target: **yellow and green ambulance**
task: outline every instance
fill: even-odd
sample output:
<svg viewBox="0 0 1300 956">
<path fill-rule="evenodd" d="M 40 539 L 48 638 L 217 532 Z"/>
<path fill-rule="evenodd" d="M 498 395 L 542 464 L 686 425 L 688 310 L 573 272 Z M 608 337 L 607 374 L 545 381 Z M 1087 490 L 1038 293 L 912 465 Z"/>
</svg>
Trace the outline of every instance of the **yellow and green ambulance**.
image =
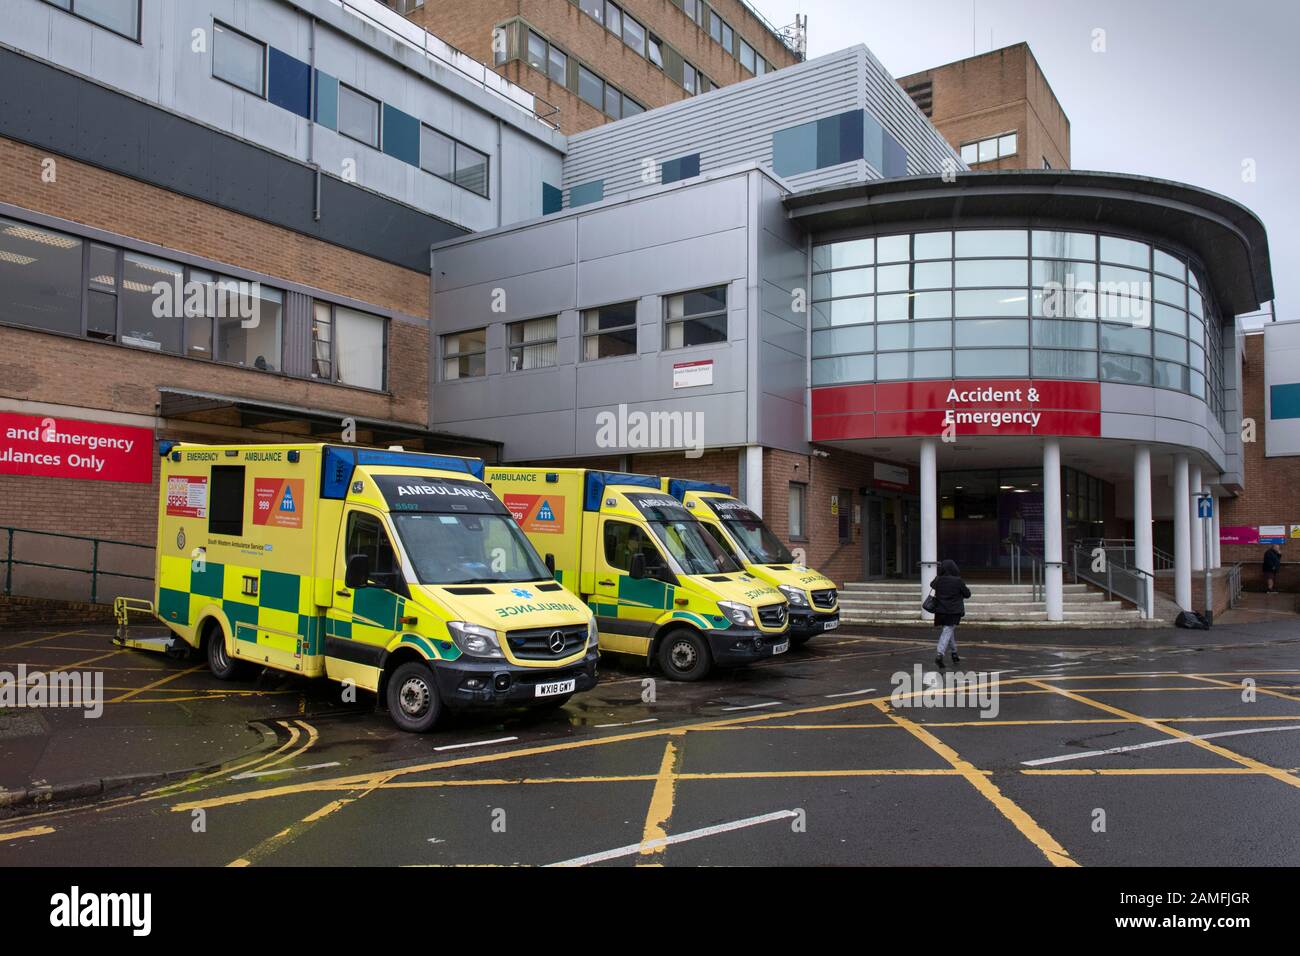
<svg viewBox="0 0 1300 956">
<path fill-rule="evenodd" d="M 443 710 L 522 705 L 557 705 L 597 683 L 597 632 L 591 609 L 560 585 L 483 478 L 483 463 L 476 459 L 342 445 L 298 444 L 216 446 L 163 442 L 154 613 L 184 645 L 203 652 L 215 677 L 229 680 L 251 665 L 347 682 L 383 696 L 395 723 L 415 733 L 431 728 Z"/>
<path fill-rule="evenodd" d="M 741 665 L 788 651 L 787 603 L 780 592 L 743 570 L 679 502 L 661 491 L 659 478 L 578 468 L 551 468 L 489 467 L 486 479 L 563 584 L 586 601 L 596 615 L 600 649 L 658 662 L 667 677 L 689 681 L 704 678 L 715 665 Z"/>
<path fill-rule="evenodd" d="M 834 582 L 820 573 L 797 562 L 789 550 L 752 510 L 730 494 L 729 486 L 684 479 L 662 478 L 662 488 L 687 508 L 711 532 L 717 543 L 751 574 L 778 589 L 789 602 L 790 640 L 797 647 L 819 634 L 839 627 L 838 595 Z"/>
</svg>

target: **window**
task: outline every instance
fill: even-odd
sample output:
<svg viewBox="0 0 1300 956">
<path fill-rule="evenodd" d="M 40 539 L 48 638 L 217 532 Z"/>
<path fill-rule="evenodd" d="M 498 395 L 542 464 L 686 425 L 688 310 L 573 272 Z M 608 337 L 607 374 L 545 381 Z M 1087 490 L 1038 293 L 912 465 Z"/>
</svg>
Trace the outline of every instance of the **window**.
<svg viewBox="0 0 1300 956">
<path fill-rule="evenodd" d="M 683 61 L 683 71 L 682 86 L 687 92 L 692 94 L 696 93 L 698 87 L 697 72 L 689 63 Z"/>
<path fill-rule="evenodd" d="M 208 531 L 210 535 L 242 536 L 244 504 L 245 476 L 245 466 L 214 465 L 211 470 Z"/>
<path fill-rule="evenodd" d="M 606 563 L 611 567 L 623 571 L 630 571 L 633 555 L 640 554 L 644 555 L 645 573 L 648 578 L 669 579 L 673 576 L 659 548 L 645 531 L 639 525 L 613 520 L 607 520 L 604 529 L 604 551 Z"/>
<path fill-rule="evenodd" d="M 171 314 L 161 317 L 155 316 L 155 305 L 160 301 L 154 290 L 155 284 L 161 282 L 175 290 L 183 286 L 183 269 L 181 265 L 152 257 L 127 252 L 123 259 L 122 280 L 119 295 L 121 302 L 121 314 L 119 343 L 177 355 L 181 353 L 183 303 L 172 303 Z"/>
<path fill-rule="evenodd" d="M 484 197 L 488 197 L 488 156 L 462 143 L 457 142 L 455 150 L 455 181 L 457 185 Z"/>
<path fill-rule="evenodd" d="M 283 292 L 260 285 L 221 277 L 216 284 L 216 323 L 217 357 L 221 361 L 262 370 L 275 371 L 280 370 Z"/>
<path fill-rule="evenodd" d="M 618 356 L 637 354 L 636 302 L 626 302 L 585 310 L 582 314 L 583 360 L 589 361 Z"/>
<path fill-rule="evenodd" d="M 605 105 L 604 110 L 606 114 L 617 119 L 621 117 L 621 97 L 619 91 L 611 85 L 607 84 L 605 88 Z"/>
<path fill-rule="evenodd" d="M 78 238 L 0 218 L 0 321 L 43 330 L 79 335 L 81 330 L 82 241 Z"/>
<path fill-rule="evenodd" d="M 527 43 L 527 62 L 529 66 L 538 71 L 545 73 L 547 69 L 548 55 L 548 43 L 536 33 L 529 31 Z"/>
<path fill-rule="evenodd" d="M 723 22 L 721 17 L 715 11 L 709 10 L 709 31 L 711 38 L 717 42 L 721 43 Z"/>
<path fill-rule="evenodd" d="M 420 165 L 424 170 L 484 197 L 489 194 L 489 159 L 487 155 L 445 135 L 427 126 L 422 126 L 421 132 Z"/>
<path fill-rule="evenodd" d="M 486 328 L 482 328 L 458 333 L 442 335 L 443 363 L 443 379 L 449 381 L 463 378 L 482 377 L 486 375 Z"/>
<path fill-rule="evenodd" d="M 1017 134 L 1014 130 L 1007 133 L 977 141 L 968 142 L 961 145 L 960 150 L 962 160 L 968 164 L 987 162 L 1004 157 L 1015 155 L 1017 151 Z"/>
<path fill-rule="evenodd" d="M 118 249 L 92 242 L 89 252 L 89 269 L 87 285 L 87 314 L 86 333 L 88 338 L 106 341 L 116 341 L 119 279 L 121 254 Z"/>
<path fill-rule="evenodd" d="M 645 112 L 645 107 L 624 94 L 622 98 L 622 115 L 624 118 Z"/>
<path fill-rule="evenodd" d="M 709 288 L 669 296 L 666 303 L 667 313 L 665 328 L 665 349 L 680 348 L 727 341 L 727 312 L 726 285 Z"/>
<path fill-rule="evenodd" d="M 791 482 L 789 486 L 788 499 L 788 519 L 789 535 L 791 540 L 805 540 L 807 485 L 803 483 Z"/>
<path fill-rule="evenodd" d="M 598 22 L 604 22 L 604 18 L 605 0 L 579 0 L 579 5 L 582 10 Z"/>
<path fill-rule="evenodd" d="M 426 171 L 447 180 L 453 180 L 455 167 L 455 141 L 441 133 L 427 126 L 423 126 L 421 136 L 421 167 Z"/>
<path fill-rule="evenodd" d="M 646 34 L 645 28 L 631 17 L 625 14 L 623 18 L 623 37 L 625 44 L 643 56 L 647 55 L 645 46 Z"/>
<path fill-rule="evenodd" d="M 617 35 L 621 35 L 622 29 L 622 11 L 618 6 L 608 0 L 605 4 L 605 24 L 608 30 Z"/>
<path fill-rule="evenodd" d="M 84 19 L 136 41 L 140 40 L 140 0 L 45 0 L 49 3 Z"/>
<path fill-rule="evenodd" d="M 696 153 L 666 161 L 661 164 L 661 182 L 665 184 L 695 177 L 700 174 L 700 154 Z"/>
<path fill-rule="evenodd" d="M 213 76 L 259 97 L 265 96 L 265 71 L 266 49 L 265 45 L 218 22 L 213 23 Z"/>
<path fill-rule="evenodd" d="M 862 110 L 851 110 L 814 121 L 775 131 L 772 135 L 773 170 L 779 175 L 790 176 L 857 160 L 865 159 L 886 178 L 907 174 L 907 153 L 903 146 L 869 114 Z"/>
<path fill-rule="evenodd" d="M 600 111 L 603 107 L 603 80 L 597 75 L 584 66 L 578 65 L 578 95 L 583 100 Z"/>
<path fill-rule="evenodd" d="M 351 511 L 348 516 L 345 556 L 345 561 L 358 553 L 369 558 L 370 578 L 374 585 L 388 590 L 405 591 L 405 586 L 397 557 L 387 533 L 379 518 L 365 512 Z"/>
<path fill-rule="evenodd" d="M 343 84 L 339 84 L 338 105 L 338 131 L 344 135 L 378 149 L 379 141 L 379 102 Z"/>
<path fill-rule="evenodd" d="M 567 85 L 567 56 L 560 50 L 551 45 L 549 50 L 548 65 L 548 76 L 553 82 L 563 85 Z"/>
<path fill-rule="evenodd" d="M 734 49 L 734 33 L 730 25 L 723 21 L 722 26 L 722 31 L 721 44 L 730 54 Z"/>
<path fill-rule="evenodd" d="M 557 318 L 552 316 L 512 323 L 508 326 L 510 350 L 510 371 L 519 371 L 550 367 L 557 365 Z"/>
<path fill-rule="evenodd" d="M 386 355 L 386 321 L 381 317 L 325 302 L 315 301 L 313 308 L 312 337 L 312 376 L 328 381 L 381 391 L 385 385 Z"/>
<path fill-rule="evenodd" d="M 662 40 L 653 34 L 648 35 L 647 55 L 650 61 L 662 70 L 664 65 L 663 58 Z"/>
<path fill-rule="evenodd" d="M 742 39 L 739 46 L 739 58 L 742 65 L 752 73 L 756 73 L 756 53 L 753 47 Z"/>
</svg>

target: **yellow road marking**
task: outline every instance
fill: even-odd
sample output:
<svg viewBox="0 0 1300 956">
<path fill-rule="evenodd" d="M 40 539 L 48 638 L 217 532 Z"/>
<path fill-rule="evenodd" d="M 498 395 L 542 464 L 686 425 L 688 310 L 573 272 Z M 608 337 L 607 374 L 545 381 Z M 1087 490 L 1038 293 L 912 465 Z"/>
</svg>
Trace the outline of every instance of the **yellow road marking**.
<svg viewBox="0 0 1300 956">
<path fill-rule="evenodd" d="M 1218 685 L 1218 689 L 1230 689 L 1236 691 L 1245 691 L 1241 684 L 1236 684 L 1201 675 L 1190 675 L 1194 679 Z M 1257 686 L 1253 690 L 1293 702 L 1300 702 L 1300 697 L 1280 692 L 1281 688 Z"/>
<path fill-rule="evenodd" d="M 259 754 L 246 763 L 227 768 L 219 769 L 197 777 L 191 778 L 145 792 L 140 799 L 144 800 L 167 795 L 171 791 L 189 788 L 204 781 L 233 774 L 247 769 L 260 767 L 264 761 L 275 757 L 293 746 L 301 735 L 297 727 L 282 721 L 280 725 L 287 728 L 290 734 L 289 740 L 268 754 Z"/>
<path fill-rule="evenodd" d="M 1043 769 L 1024 769 L 1017 772 L 1026 775 L 1047 775 L 1080 776 L 1092 775 L 1141 776 L 1215 775 L 1272 775 L 1266 770 L 1257 770 L 1244 767 L 1222 767 L 1220 768 L 1095 768 Z"/>
<path fill-rule="evenodd" d="M 0 833 L 0 841 L 7 841 L 40 836 L 55 832 L 54 828 L 45 826 L 38 826 L 24 830 L 5 833 Z"/>
<path fill-rule="evenodd" d="M 676 785 L 675 772 L 678 759 L 678 750 L 671 738 L 666 744 L 648 810 L 642 836 L 640 855 L 644 857 L 661 856 L 666 845 L 662 843 L 652 847 L 647 845 L 653 841 L 667 839 L 666 828 L 673 811 Z"/>
<path fill-rule="evenodd" d="M 119 703 L 124 702 L 137 695 L 154 689 L 162 685 L 205 669 L 205 665 L 198 665 L 171 674 L 158 680 L 112 699 L 107 703 Z"/>
<path fill-rule="evenodd" d="M 1300 780 L 1290 775 L 1286 770 L 1275 768 L 1249 757 L 1244 756 L 1174 727 L 1167 726 L 1153 719 L 1140 716 L 1067 690 L 1030 680 L 1032 684 L 1047 688 L 1064 697 L 1137 722 L 1152 729 L 1185 741 L 1240 765 L 1268 775 L 1291 786 L 1300 788 Z"/>
<path fill-rule="evenodd" d="M 1079 865 L 1059 843 L 1016 803 L 1004 795 L 990 779 L 952 749 L 922 727 L 886 709 L 884 701 L 876 702 L 877 708 L 888 717 L 897 722 L 954 768 L 1031 842 L 1035 845 L 1055 867 L 1074 867 Z"/>
<path fill-rule="evenodd" d="M 69 636 L 85 632 L 85 628 L 77 628 L 75 629 L 58 632 L 18 643 L 4 645 L 3 650 L 7 652 L 15 649 L 27 647 L 52 639 Z M 80 648 L 80 650 L 85 650 L 85 648 Z"/>
</svg>

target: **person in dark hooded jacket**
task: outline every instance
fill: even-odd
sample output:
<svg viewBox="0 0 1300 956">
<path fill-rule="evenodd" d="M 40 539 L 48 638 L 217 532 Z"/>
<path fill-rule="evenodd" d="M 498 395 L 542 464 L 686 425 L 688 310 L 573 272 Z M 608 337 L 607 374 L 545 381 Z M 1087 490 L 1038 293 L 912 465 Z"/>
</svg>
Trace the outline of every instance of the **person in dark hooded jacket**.
<svg viewBox="0 0 1300 956">
<path fill-rule="evenodd" d="M 940 564 L 937 575 L 931 583 L 935 598 L 934 626 L 942 628 L 936 652 L 935 663 L 941 670 L 944 666 L 943 654 L 950 649 L 952 662 L 956 664 L 960 659 L 957 652 L 955 633 L 964 615 L 964 599 L 971 597 L 971 592 L 962 579 L 957 565 L 952 559 L 946 559 Z"/>
</svg>

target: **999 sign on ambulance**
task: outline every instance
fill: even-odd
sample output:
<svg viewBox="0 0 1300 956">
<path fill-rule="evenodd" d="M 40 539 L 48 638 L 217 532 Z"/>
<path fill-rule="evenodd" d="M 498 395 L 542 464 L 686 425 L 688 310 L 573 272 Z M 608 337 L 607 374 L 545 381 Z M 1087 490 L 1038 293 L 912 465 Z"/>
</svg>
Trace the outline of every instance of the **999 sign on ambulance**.
<svg viewBox="0 0 1300 956">
<path fill-rule="evenodd" d="M 154 613 L 174 634 L 169 651 L 203 651 L 214 676 L 229 680 L 250 664 L 349 682 L 383 696 L 393 720 L 404 730 L 421 732 L 433 726 L 444 708 L 559 704 L 596 683 L 597 631 L 591 610 L 558 583 L 500 501 L 481 480 L 484 465 L 478 459 L 332 445 L 212 446 L 163 442 Z M 124 626 L 131 602 L 119 598 L 120 641 L 133 646 Z"/>
</svg>

